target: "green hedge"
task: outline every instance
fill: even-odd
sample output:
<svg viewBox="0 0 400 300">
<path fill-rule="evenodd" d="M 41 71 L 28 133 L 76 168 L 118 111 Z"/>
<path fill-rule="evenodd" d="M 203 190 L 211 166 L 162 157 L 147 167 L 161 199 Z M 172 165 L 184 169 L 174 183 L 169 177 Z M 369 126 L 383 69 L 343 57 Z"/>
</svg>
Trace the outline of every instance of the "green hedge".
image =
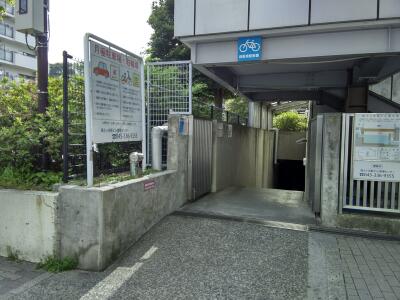
<svg viewBox="0 0 400 300">
<path fill-rule="evenodd" d="M 4 79 L 0 82 L 0 186 L 10 188 L 19 188 L 28 189 L 32 188 L 49 189 L 51 185 L 60 181 L 62 160 L 61 154 L 62 144 L 62 81 L 58 78 L 49 78 L 49 106 L 46 114 L 39 114 L 37 110 L 37 92 L 36 85 L 31 82 L 14 82 Z M 49 154 L 50 168 L 45 172 L 41 170 L 41 151 L 45 151 Z M 43 140 L 44 147 L 40 144 Z"/>
<path fill-rule="evenodd" d="M 284 131 L 306 131 L 308 126 L 308 120 L 306 116 L 298 113 L 295 111 L 287 111 L 289 112 L 284 112 L 278 115 L 274 116 L 273 123 L 274 127 Z"/>
</svg>

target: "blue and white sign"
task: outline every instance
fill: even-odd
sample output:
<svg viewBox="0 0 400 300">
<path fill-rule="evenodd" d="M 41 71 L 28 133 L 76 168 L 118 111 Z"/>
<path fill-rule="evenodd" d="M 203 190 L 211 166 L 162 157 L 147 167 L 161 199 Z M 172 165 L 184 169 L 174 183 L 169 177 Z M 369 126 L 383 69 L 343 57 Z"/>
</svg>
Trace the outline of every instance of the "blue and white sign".
<svg viewBox="0 0 400 300">
<path fill-rule="evenodd" d="M 254 61 L 261 60 L 262 54 L 262 37 L 246 37 L 242 38 L 239 38 L 238 43 L 238 61 Z"/>
</svg>

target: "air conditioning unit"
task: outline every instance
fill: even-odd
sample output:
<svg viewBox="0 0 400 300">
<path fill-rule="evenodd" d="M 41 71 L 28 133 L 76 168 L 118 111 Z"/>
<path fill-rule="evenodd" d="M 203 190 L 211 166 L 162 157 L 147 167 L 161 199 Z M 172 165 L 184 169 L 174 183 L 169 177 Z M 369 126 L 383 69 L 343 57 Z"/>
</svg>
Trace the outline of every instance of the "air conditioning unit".
<svg viewBox="0 0 400 300">
<path fill-rule="evenodd" d="M 15 22 L 15 26 L 16 30 L 20 32 L 34 35 L 39 34 L 44 32 L 44 26 L 45 22 L 44 17 L 44 11 L 45 7 L 44 0 L 16 0 Z"/>
</svg>

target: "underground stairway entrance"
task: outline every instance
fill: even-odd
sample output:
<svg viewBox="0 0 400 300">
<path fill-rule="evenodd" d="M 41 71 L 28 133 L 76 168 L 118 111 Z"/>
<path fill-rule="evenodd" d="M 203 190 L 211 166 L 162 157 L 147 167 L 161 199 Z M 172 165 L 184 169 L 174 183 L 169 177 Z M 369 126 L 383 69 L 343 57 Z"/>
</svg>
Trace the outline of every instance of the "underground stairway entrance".
<svg viewBox="0 0 400 300">
<path fill-rule="evenodd" d="M 316 224 L 315 217 L 308 204 L 304 199 L 304 192 L 287 190 L 251 188 L 231 187 L 219 192 L 209 194 L 192 203 L 186 205 L 176 212 L 176 214 L 190 215 L 194 216 L 229 219 L 263 223 L 267 223 L 271 225 L 282 226 L 287 225 L 296 230 L 296 225 L 300 225 L 300 229 L 305 226 Z"/>
</svg>

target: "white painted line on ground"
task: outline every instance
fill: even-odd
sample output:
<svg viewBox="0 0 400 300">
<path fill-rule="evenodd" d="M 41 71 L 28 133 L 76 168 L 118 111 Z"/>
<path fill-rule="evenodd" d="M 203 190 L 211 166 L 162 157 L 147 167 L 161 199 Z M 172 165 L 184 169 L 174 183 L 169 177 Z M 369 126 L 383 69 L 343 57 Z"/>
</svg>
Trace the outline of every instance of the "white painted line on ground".
<svg viewBox="0 0 400 300">
<path fill-rule="evenodd" d="M 139 262 L 130 267 L 118 267 L 108 276 L 91 289 L 91 290 L 79 299 L 83 300 L 102 299 L 107 299 L 111 297 L 122 285 L 132 277 L 134 273 L 138 271 L 143 265 L 143 262 Z M 141 261 L 149 259 L 159 248 L 153 246 L 141 257 Z"/>
<path fill-rule="evenodd" d="M 107 299 L 113 295 L 137 270 L 139 270 L 143 263 L 136 263 L 133 267 L 129 268 L 123 267 L 119 267 L 112 272 L 112 273 L 99 283 L 86 294 L 79 299 L 83 300 L 102 299 Z"/>
<path fill-rule="evenodd" d="M 141 258 L 141 260 L 146 260 L 150 258 L 158 249 L 157 247 L 152 246 Z"/>
</svg>

